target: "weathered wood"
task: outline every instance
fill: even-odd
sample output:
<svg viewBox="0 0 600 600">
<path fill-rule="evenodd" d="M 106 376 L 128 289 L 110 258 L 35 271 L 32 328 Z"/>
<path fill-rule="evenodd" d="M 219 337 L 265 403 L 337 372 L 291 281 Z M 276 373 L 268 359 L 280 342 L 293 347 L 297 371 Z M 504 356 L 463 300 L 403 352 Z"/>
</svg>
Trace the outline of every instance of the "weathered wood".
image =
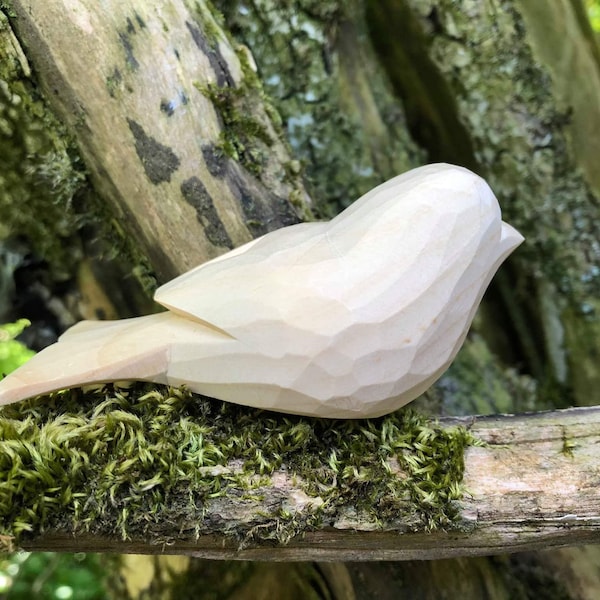
<svg viewBox="0 0 600 600">
<path fill-rule="evenodd" d="M 38 2 L 16 0 L 11 6 L 17 16 L 11 21 L 52 107 L 73 132 L 97 192 L 110 204 L 116 226 L 135 237 L 163 281 L 265 232 L 299 220 L 290 199 L 302 203 L 307 195 L 286 164 L 291 160 L 265 104 L 251 66 L 251 59 L 240 50 L 235 50 L 203 2 L 86 1 L 54 0 Z M 234 132 L 236 126 L 247 128 L 245 132 Z M 235 161 L 227 156 L 238 153 Z"/>
<path fill-rule="evenodd" d="M 48 531 L 21 544 L 28 550 L 87 551 L 134 553 L 186 554 L 205 558 L 283 561 L 308 560 L 330 561 L 431 559 L 496 554 L 561 546 L 572 546 L 600 541 L 600 408 L 575 408 L 565 410 L 515 416 L 503 415 L 486 417 L 448 418 L 441 421 L 444 426 L 464 425 L 486 444 L 469 447 L 465 455 L 464 495 L 456 530 L 410 533 L 411 523 L 396 524 L 380 530 L 359 531 L 364 525 L 349 512 L 346 518 L 320 530 L 307 531 L 284 545 L 241 543 L 226 536 L 203 536 L 194 542 L 181 542 L 174 536 L 161 545 L 150 545 L 140 538 L 124 541 L 101 536 L 81 535 L 74 536 Z M 299 515 L 311 504 L 293 476 L 283 468 L 272 475 L 273 487 L 265 494 L 264 507 L 268 513 L 270 501 L 285 493 Z M 241 518 L 244 511 L 243 501 L 232 498 L 222 500 L 220 516 L 224 520 Z"/>
</svg>

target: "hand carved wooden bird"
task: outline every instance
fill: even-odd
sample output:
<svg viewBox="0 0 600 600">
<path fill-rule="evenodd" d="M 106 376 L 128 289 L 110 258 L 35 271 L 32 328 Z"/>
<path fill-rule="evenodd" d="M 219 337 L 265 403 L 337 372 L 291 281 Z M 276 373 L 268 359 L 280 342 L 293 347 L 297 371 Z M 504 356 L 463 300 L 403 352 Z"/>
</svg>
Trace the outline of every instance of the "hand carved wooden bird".
<svg viewBox="0 0 600 600">
<path fill-rule="evenodd" d="M 516 230 L 502 221 L 497 200 L 484 180 L 464 168 L 436 163 L 407 172 L 373 189 L 329 222 L 304 223 L 275 231 L 187 272 L 158 289 L 155 299 L 169 310 L 159 314 L 110 322 L 83 322 L 68 330 L 59 340 L 0 382 L 0 403 L 6 404 L 47 392 L 88 383 L 133 379 L 187 387 L 192 391 L 223 400 L 288 413 L 334 418 L 375 417 L 395 410 L 421 394 L 446 370 L 461 346 L 484 291 L 500 264 L 524 239 Z"/>
</svg>

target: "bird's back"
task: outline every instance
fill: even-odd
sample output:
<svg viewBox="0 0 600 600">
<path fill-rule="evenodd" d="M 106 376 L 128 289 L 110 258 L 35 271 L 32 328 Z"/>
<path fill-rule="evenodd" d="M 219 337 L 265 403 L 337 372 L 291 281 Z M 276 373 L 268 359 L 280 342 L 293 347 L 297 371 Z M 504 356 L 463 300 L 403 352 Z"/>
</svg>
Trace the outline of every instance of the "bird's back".
<svg viewBox="0 0 600 600">
<path fill-rule="evenodd" d="M 437 279 L 442 278 L 439 287 L 453 288 L 476 256 L 481 265 L 494 260 L 502 226 L 497 202 L 485 182 L 467 170 L 446 165 L 430 165 L 397 177 L 374 189 L 329 223 L 310 223 L 289 227 L 250 243 L 247 249 L 211 261 L 159 288 L 154 298 L 169 309 L 209 323 L 240 340 L 259 343 L 262 335 L 261 326 L 320 328 L 321 334 L 345 328 L 350 320 L 358 318 L 368 321 L 384 318 L 416 302 L 420 302 L 420 314 L 435 312 L 443 298 L 430 298 L 430 310 L 426 299 Z"/>
</svg>

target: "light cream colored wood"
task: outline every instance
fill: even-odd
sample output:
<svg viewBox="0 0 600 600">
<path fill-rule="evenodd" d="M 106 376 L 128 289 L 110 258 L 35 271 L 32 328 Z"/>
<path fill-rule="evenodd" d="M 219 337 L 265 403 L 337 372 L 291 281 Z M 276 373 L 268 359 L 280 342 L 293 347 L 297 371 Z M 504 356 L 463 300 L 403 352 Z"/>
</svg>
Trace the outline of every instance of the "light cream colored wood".
<svg viewBox="0 0 600 600">
<path fill-rule="evenodd" d="M 502 220 L 497 200 L 484 180 L 464 168 L 439 163 L 415 169 L 378 186 L 328 223 L 305 223 L 278 230 L 200 266 L 159 288 L 155 299 L 169 309 L 167 313 L 107 323 L 82 322 L 0 383 L 0 402 L 7 403 L 49 391 L 91 382 L 137 379 L 186 386 L 194 392 L 245 405 L 289 413 L 336 418 L 373 417 L 393 411 L 421 394 L 446 370 L 460 348 L 487 285 L 503 260 L 524 238 Z"/>
</svg>

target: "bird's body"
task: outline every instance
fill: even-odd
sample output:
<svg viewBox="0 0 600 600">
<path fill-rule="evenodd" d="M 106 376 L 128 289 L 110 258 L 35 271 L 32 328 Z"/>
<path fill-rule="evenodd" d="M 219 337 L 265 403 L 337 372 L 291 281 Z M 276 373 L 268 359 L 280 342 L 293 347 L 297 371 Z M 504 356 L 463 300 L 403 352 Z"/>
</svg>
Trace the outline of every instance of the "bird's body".
<svg viewBox="0 0 600 600">
<path fill-rule="evenodd" d="M 463 168 L 446 165 L 429 165 L 406 173 L 375 188 L 329 222 L 305 223 L 275 231 L 194 269 L 159 288 L 155 297 L 169 312 L 121 321 L 79 324 L 0 383 L 0 404 L 47 392 L 86 383 L 131 379 L 186 386 L 192 391 L 235 403 L 298 414 L 339 418 L 380 416 L 406 404 L 430 386 L 448 367 L 461 345 L 483 294 L 498 266 L 523 239 L 513 228 L 502 222 L 498 203 L 485 181 Z"/>
</svg>

